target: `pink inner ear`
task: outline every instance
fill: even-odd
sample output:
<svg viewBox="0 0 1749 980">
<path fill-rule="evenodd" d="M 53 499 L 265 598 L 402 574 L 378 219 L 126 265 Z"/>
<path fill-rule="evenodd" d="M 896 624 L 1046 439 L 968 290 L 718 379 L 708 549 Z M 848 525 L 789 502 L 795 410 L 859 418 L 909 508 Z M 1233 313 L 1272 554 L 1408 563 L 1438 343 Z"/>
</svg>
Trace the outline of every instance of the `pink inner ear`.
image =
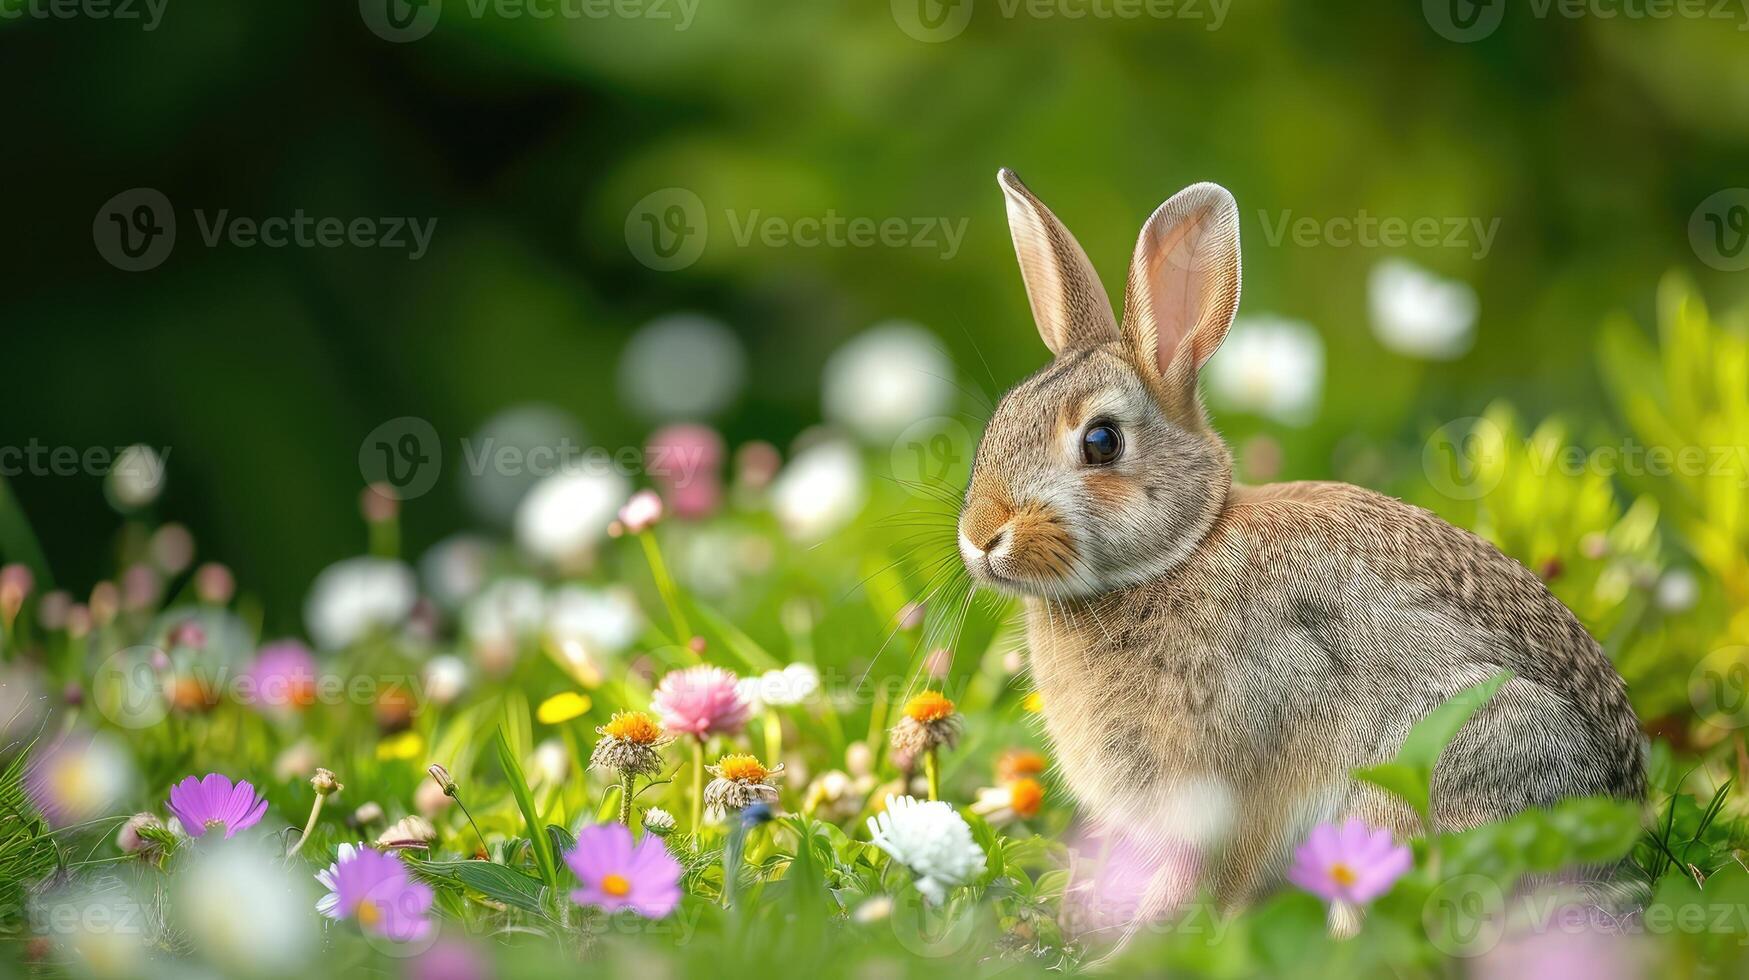
<svg viewBox="0 0 1749 980">
<path fill-rule="evenodd" d="M 1218 348 L 1237 302 L 1238 272 L 1227 230 L 1215 205 L 1205 203 L 1184 214 L 1172 205 L 1184 203 L 1174 199 L 1154 214 L 1145 228 L 1137 266 L 1132 272 L 1147 307 L 1137 312 L 1141 319 L 1139 335 L 1145 342 L 1151 329 L 1156 364 L 1162 375 L 1172 374 L 1174 360 L 1183 352 L 1191 361 L 1178 369 L 1198 370 Z"/>
</svg>

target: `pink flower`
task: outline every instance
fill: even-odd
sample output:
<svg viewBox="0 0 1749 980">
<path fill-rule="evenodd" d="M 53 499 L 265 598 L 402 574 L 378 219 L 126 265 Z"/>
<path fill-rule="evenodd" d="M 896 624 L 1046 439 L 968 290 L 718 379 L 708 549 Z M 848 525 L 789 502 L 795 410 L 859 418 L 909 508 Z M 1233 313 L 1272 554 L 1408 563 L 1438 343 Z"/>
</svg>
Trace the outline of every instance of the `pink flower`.
<svg viewBox="0 0 1749 980">
<path fill-rule="evenodd" d="M 611 823 L 584 828 L 578 835 L 576 847 L 565 854 L 566 862 L 583 886 L 571 892 L 570 898 L 579 905 L 600 907 L 608 912 L 629 907 L 646 918 L 662 918 L 679 903 L 681 866 L 669 853 L 659 837 L 647 836 L 634 844 L 630 830 L 621 824 Z"/>
<path fill-rule="evenodd" d="M 434 902 L 434 893 L 429 885 L 412 879 L 401 859 L 363 847 L 355 847 L 349 855 L 345 854 L 330 870 L 336 902 L 333 909 L 338 918 L 355 918 L 363 929 L 400 943 L 424 938 L 432 926 L 426 915 Z"/>
<path fill-rule="evenodd" d="M 652 434 L 646 449 L 650 475 L 658 483 L 663 495 L 681 518 L 694 518 L 707 516 L 719 507 L 722 494 L 720 471 L 725 453 L 723 441 L 717 433 L 706 426 L 691 424 L 678 424 L 665 427 Z"/>
<path fill-rule="evenodd" d="M 663 728 L 674 734 L 689 734 L 702 739 L 712 734 L 736 734 L 745 726 L 751 712 L 751 706 L 737 688 L 738 678 L 732 673 L 717 667 L 705 665 L 670 672 L 663 677 L 652 699 L 652 706 L 660 715 Z"/>
<path fill-rule="evenodd" d="M 1289 881 L 1328 901 L 1363 905 L 1384 894 L 1412 865 L 1411 850 L 1405 845 L 1396 845 L 1389 829 L 1373 828 L 1356 818 L 1350 818 L 1340 828 L 1333 823 L 1321 824 L 1313 830 L 1307 842 L 1296 851 L 1294 864 L 1286 874 Z"/>
<path fill-rule="evenodd" d="M 664 509 L 662 499 L 652 490 L 645 489 L 635 492 L 618 512 L 618 520 L 624 532 L 634 534 L 640 533 L 654 526 L 662 518 Z"/>
<path fill-rule="evenodd" d="M 199 778 L 190 775 L 170 789 L 168 810 L 179 820 L 190 837 L 201 837 L 209 830 L 222 827 L 226 839 L 259 822 L 266 813 L 267 803 L 248 781 L 239 780 L 235 784 L 221 773 L 211 773 Z"/>
<path fill-rule="evenodd" d="M 248 683 L 249 702 L 259 709 L 277 715 L 289 714 L 292 710 L 310 707 L 316 700 L 318 674 L 315 658 L 301 642 L 283 641 L 263 646 L 245 673 Z"/>
</svg>

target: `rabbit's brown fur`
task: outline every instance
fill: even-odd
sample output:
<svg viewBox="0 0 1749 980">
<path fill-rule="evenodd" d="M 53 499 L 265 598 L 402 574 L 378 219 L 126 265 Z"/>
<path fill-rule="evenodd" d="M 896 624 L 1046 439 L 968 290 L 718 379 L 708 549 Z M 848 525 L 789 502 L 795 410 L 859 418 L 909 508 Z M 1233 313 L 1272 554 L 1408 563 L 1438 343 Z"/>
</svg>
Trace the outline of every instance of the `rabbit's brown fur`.
<svg viewBox="0 0 1749 980">
<path fill-rule="evenodd" d="M 1093 816 L 1122 832 L 1197 854 L 1198 882 L 1226 905 L 1244 901 L 1279 882 L 1295 847 L 1316 823 L 1355 815 L 1406 837 L 1418 831 L 1416 816 L 1398 800 L 1350 778 L 1351 769 L 1392 759 L 1411 725 L 1453 694 L 1507 668 L 1514 676 L 1441 755 L 1433 786 L 1434 819 L 1443 827 L 1465 827 L 1578 794 L 1640 797 L 1644 789 L 1642 740 L 1621 679 L 1591 636 L 1535 575 L 1482 539 L 1418 508 L 1362 488 L 1337 483 L 1234 484 L 1229 451 L 1209 425 L 1195 390 L 1195 375 L 1225 335 L 1238 301 L 1237 213 L 1228 194 L 1200 184 L 1163 205 L 1142 231 L 1120 330 L 1078 244 L 1009 172 L 1001 177 L 1034 313 L 1057 360 L 1003 397 L 980 444 L 960 523 L 961 552 L 978 580 L 1026 596 L 1031 664 L 1063 778 Z M 1122 431 L 1124 455 L 1111 465 L 1080 465 L 1080 433 L 1101 419 Z M 1166 883 L 1156 893 L 1183 894 L 1183 883 Z"/>
</svg>

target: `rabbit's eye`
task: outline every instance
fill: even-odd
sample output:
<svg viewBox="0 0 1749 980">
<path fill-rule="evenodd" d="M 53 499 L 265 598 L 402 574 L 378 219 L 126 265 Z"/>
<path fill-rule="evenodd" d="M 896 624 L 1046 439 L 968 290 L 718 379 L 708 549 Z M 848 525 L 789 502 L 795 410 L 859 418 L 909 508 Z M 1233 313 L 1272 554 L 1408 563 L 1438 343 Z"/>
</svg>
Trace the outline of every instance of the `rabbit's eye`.
<svg viewBox="0 0 1749 980">
<path fill-rule="evenodd" d="M 1116 427 L 1108 422 L 1098 421 L 1087 428 L 1082 437 L 1082 452 L 1084 461 L 1090 465 L 1104 465 L 1116 461 L 1122 453 L 1122 441 L 1120 432 Z"/>
</svg>

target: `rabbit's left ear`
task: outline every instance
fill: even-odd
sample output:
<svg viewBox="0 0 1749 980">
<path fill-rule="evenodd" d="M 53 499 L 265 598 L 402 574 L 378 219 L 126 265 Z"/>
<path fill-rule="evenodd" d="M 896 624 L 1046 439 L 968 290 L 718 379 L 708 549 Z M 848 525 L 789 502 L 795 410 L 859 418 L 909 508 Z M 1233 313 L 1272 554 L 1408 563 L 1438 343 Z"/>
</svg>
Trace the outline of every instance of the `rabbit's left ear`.
<svg viewBox="0 0 1749 980">
<path fill-rule="evenodd" d="M 1170 388 L 1194 390 L 1196 374 L 1221 344 L 1236 315 L 1240 292 L 1239 214 L 1233 196 L 1219 185 L 1204 182 L 1187 187 L 1162 204 L 1146 222 L 1140 234 L 1128 276 L 1121 329 L 1127 342 Z"/>
<path fill-rule="evenodd" d="M 1011 234 L 1040 336 L 1054 355 L 1116 339 L 1120 336 L 1110 302 L 1083 248 L 1049 209 L 1023 184 L 1013 170 L 1002 168 L 997 178 L 1004 193 Z"/>
</svg>

